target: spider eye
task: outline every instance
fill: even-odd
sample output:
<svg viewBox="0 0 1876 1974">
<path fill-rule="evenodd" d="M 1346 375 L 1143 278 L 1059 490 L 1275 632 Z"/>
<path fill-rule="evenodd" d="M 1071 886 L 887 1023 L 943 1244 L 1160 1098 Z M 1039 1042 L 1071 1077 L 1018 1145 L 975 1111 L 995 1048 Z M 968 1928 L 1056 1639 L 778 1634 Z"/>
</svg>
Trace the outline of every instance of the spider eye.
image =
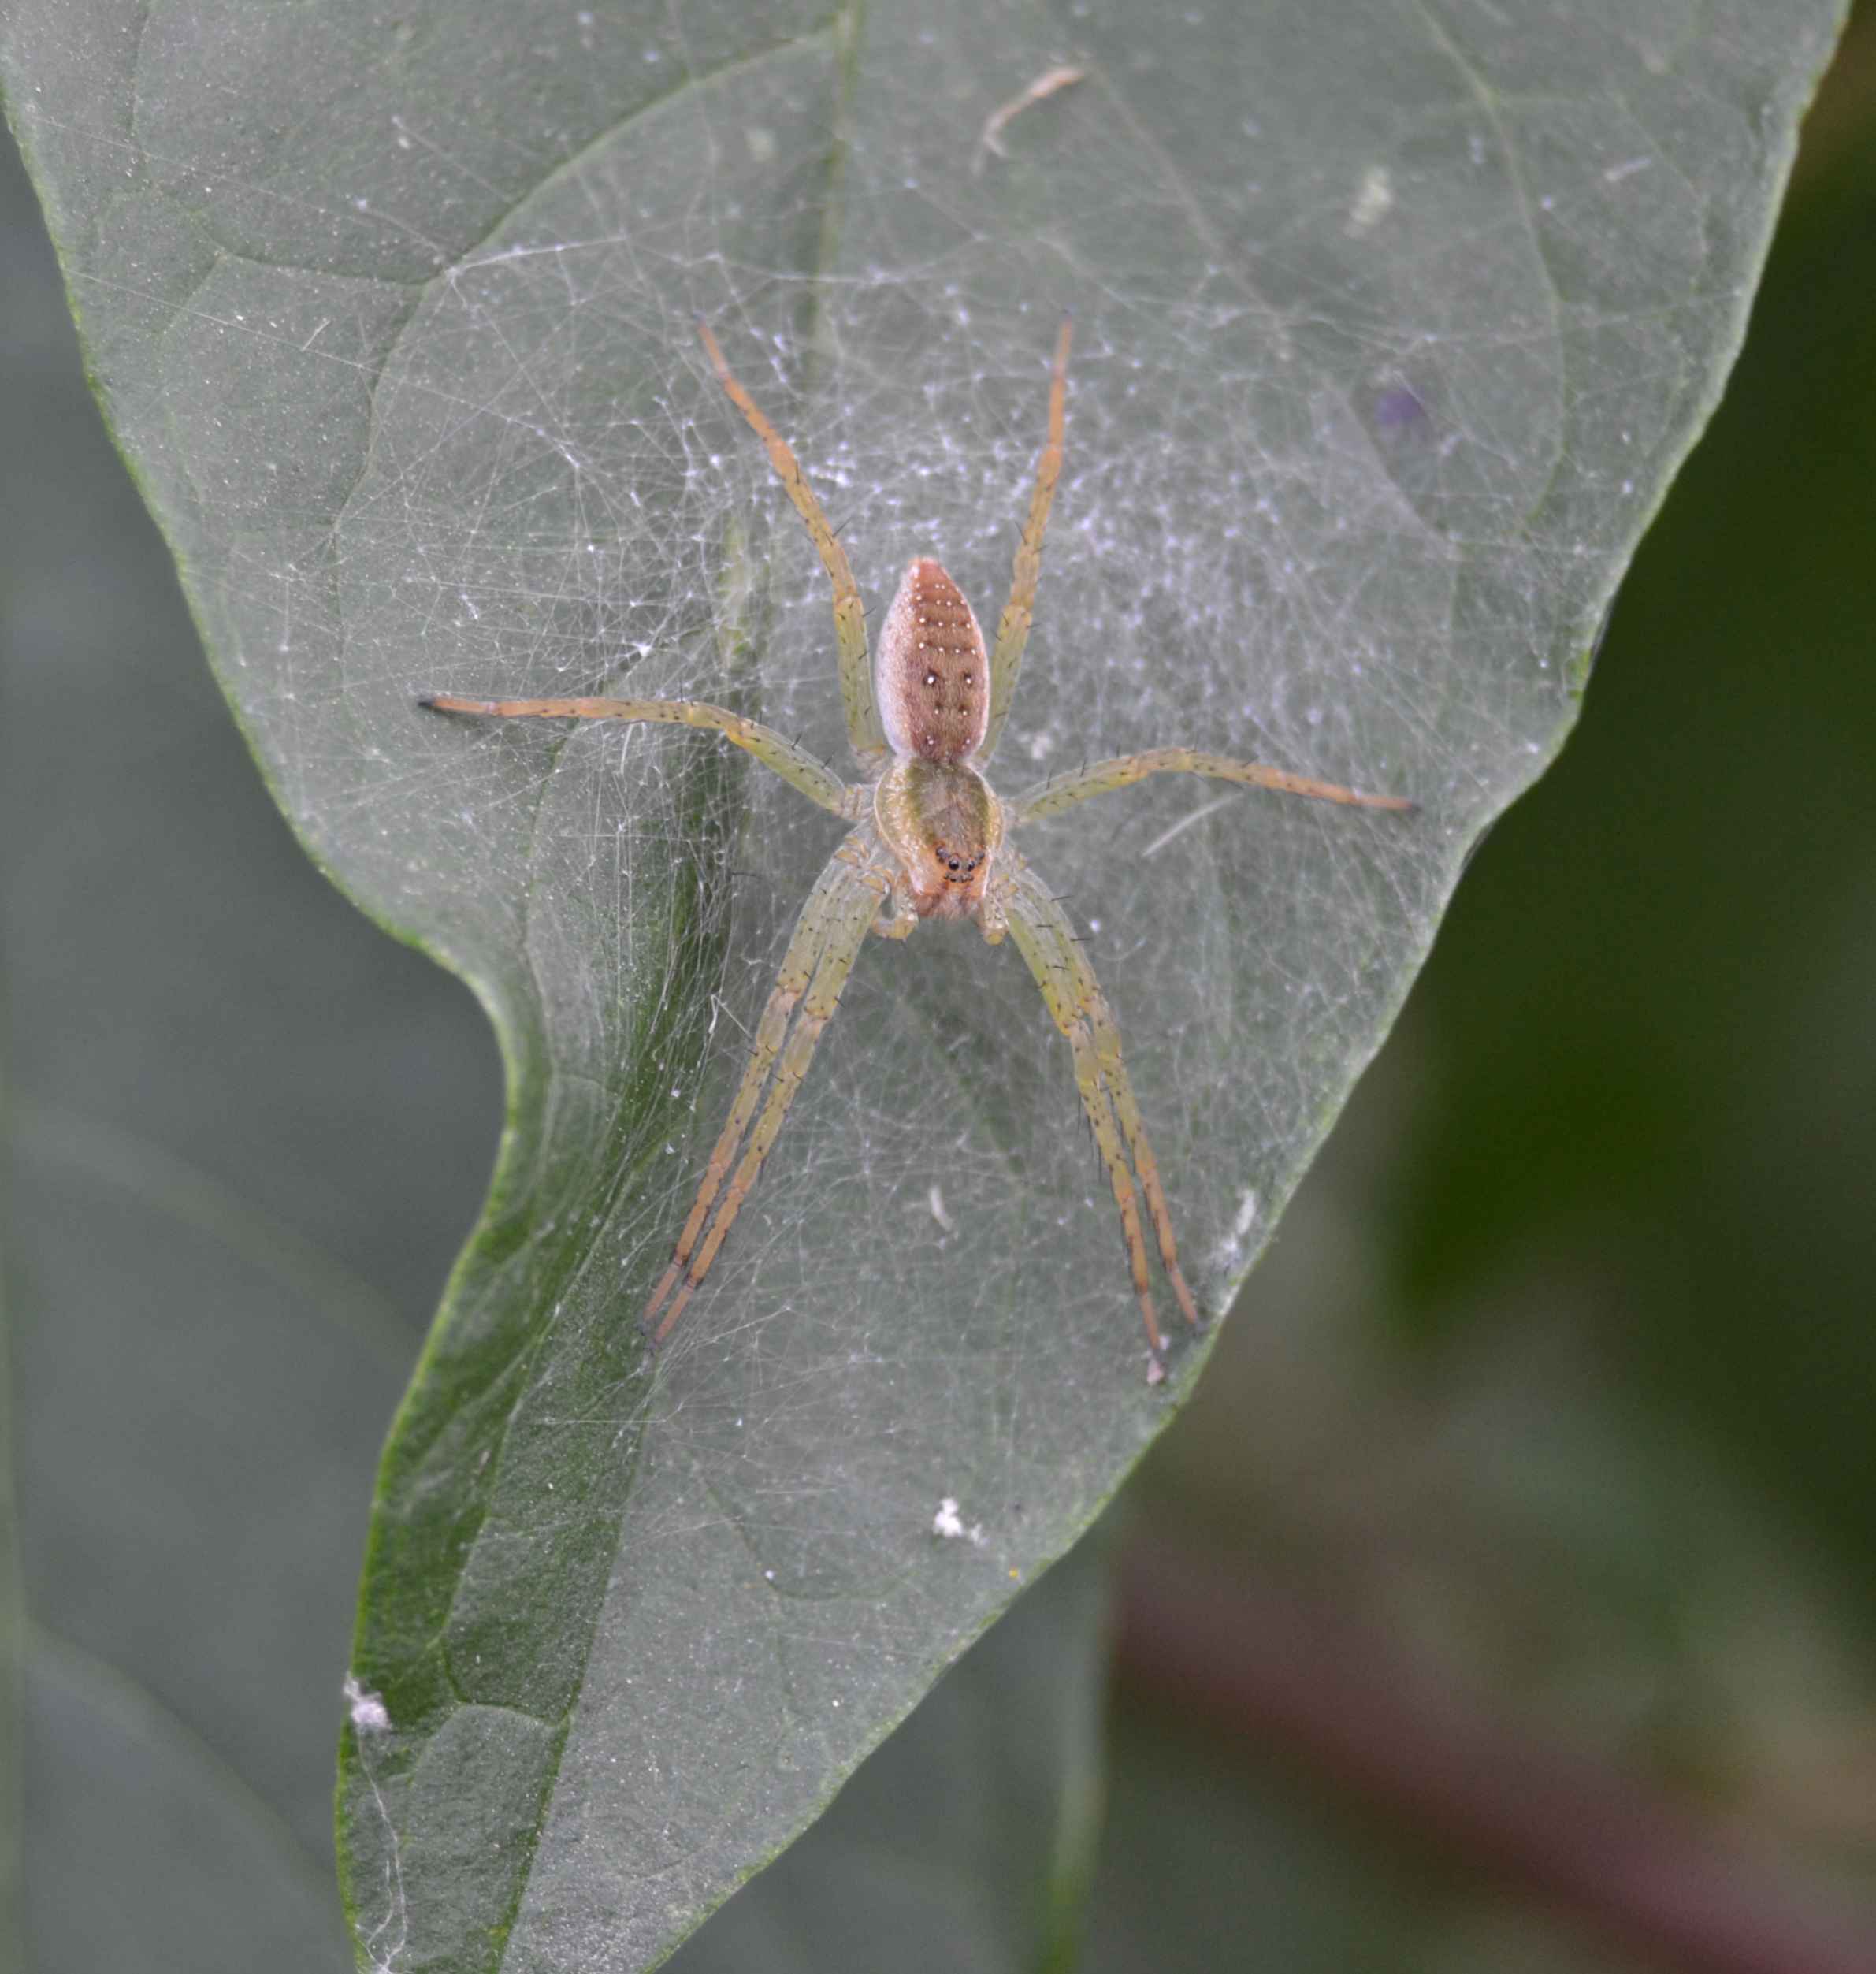
<svg viewBox="0 0 1876 1974">
<path fill-rule="evenodd" d="M 948 860 L 948 867 L 951 871 L 955 872 L 960 868 L 960 861 L 953 856 Z"/>
</svg>

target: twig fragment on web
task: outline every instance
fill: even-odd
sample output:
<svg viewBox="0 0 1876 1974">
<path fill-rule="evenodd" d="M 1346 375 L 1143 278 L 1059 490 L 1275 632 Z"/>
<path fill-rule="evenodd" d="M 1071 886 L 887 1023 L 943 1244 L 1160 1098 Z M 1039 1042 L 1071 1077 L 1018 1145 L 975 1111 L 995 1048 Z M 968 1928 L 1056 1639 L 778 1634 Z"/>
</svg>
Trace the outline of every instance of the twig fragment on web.
<svg viewBox="0 0 1876 1974">
<path fill-rule="evenodd" d="M 1086 70 L 1069 65 L 1052 67 L 1032 80 L 1026 87 L 993 112 L 985 122 L 972 162 L 972 173 L 981 175 L 991 154 L 1002 158 L 1008 154 L 1001 138 L 1003 130 L 1012 119 L 1027 108 L 1064 89 L 1086 80 Z"/>
</svg>

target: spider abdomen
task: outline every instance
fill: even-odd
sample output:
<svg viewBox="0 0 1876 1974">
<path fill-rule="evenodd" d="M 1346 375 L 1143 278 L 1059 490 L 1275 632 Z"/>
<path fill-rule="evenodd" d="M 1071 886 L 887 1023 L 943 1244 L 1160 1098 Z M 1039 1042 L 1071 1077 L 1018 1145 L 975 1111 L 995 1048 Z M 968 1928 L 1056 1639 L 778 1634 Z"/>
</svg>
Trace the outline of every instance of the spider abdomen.
<svg viewBox="0 0 1876 1974">
<path fill-rule="evenodd" d="M 887 738 L 897 755 L 944 766 L 967 760 L 984 739 L 989 713 L 989 659 L 982 631 L 963 593 L 943 567 L 931 558 L 919 558 L 909 563 L 886 615 L 877 645 L 875 668 L 875 695 Z"/>
</svg>

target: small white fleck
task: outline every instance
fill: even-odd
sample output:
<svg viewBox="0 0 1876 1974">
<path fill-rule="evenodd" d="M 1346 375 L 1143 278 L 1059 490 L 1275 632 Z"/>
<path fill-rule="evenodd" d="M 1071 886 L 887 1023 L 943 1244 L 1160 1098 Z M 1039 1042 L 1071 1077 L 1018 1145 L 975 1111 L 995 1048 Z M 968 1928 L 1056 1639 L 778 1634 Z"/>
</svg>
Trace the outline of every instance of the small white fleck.
<svg viewBox="0 0 1876 1974">
<path fill-rule="evenodd" d="M 1230 1273 L 1243 1265 L 1244 1244 L 1256 1224 L 1260 1206 L 1256 1191 L 1246 1188 L 1240 1193 L 1239 1206 L 1229 1229 L 1217 1243 L 1211 1257 L 1213 1269 L 1220 1275 Z"/>
<path fill-rule="evenodd" d="M 1636 173 L 1650 169 L 1654 161 L 1651 158 L 1644 156 L 1629 159 L 1607 168 L 1602 174 L 1605 182 L 1613 184 Z"/>
<path fill-rule="evenodd" d="M 1350 237 L 1358 237 L 1370 230 L 1388 213 L 1395 200 L 1390 175 L 1384 165 L 1371 165 L 1362 178 L 1348 214 L 1343 232 Z"/>
<path fill-rule="evenodd" d="M 956 1232 L 956 1223 L 948 1211 L 940 1188 L 934 1183 L 930 1188 L 928 1203 L 933 1217 L 946 1233 Z"/>
<path fill-rule="evenodd" d="M 942 1500 L 933 1523 L 933 1533 L 945 1540 L 966 1540 L 976 1548 L 983 1546 L 986 1540 L 981 1522 L 967 1527 L 961 1521 L 957 1500 L 946 1496 Z"/>
</svg>

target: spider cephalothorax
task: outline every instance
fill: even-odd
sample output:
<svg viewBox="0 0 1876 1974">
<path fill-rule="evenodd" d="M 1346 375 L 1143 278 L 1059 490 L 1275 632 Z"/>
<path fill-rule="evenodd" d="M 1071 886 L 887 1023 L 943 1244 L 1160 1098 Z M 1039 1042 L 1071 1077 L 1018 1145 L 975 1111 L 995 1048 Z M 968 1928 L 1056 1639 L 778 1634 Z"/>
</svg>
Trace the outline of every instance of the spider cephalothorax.
<svg viewBox="0 0 1876 1974">
<path fill-rule="evenodd" d="M 897 889 L 900 900 L 920 917 L 958 918 L 977 916 L 986 893 L 1002 831 L 997 802 L 983 776 L 965 762 L 939 764 L 916 758 L 897 760 L 886 770 L 875 787 L 873 807 L 879 832 L 900 864 L 904 881 Z"/>
<path fill-rule="evenodd" d="M 867 932 L 904 939 L 925 919 L 974 919 L 988 942 L 1013 938 L 1071 1050 L 1077 1086 L 1114 1195 L 1150 1346 L 1149 1381 L 1163 1377 L 1164 1340 L 1153 1300 L 1142 1203 L 1174 1296 L 1189 1322 L 1199 1316 L 1179 1267 L 1169 1210 L 1122 1056 L 1118 1028 L 1062 906 L 1007 838 L 1012 830 L 1159 771 L 1186 772 L 1345 804 L 1402 810 L 1412 804 L 1185 748 L 1165 748 L 1087 765 L 1008 802 L 996 795 L 975 763 L 991 755 L 1008 714 L 1029 627 L 1045 529 L 1061 466 L 1069 325 L 1062 324 L 1049 391 L 1049 438 L 1040 458 L 1009 596 L 990 650 L 958 585 L 929 556 L 912 560 L 886 615 L 875 663 L 869 667 L 864 607 L 847 559 L 789 448 L 733 376 L 708 327 L 700 330 L 719 382 L 766 448 L 776 474 L 806 525 L 832 582 L 839 675 L 850 740 L 867 779 L 850 786 L 793 741 L 728 710 L 700 701 L 600 698 L 485 700 L 438 695 L 421 703 L 449 712 L 675 723 L 720 731 L 815 802 L 853 824 L 802 906 L 737 1091 L 671 1259 L 642 1315 L 654 1341 L 662 1340 L 706 1275 L 777 1136 Z"/>
</svg>

